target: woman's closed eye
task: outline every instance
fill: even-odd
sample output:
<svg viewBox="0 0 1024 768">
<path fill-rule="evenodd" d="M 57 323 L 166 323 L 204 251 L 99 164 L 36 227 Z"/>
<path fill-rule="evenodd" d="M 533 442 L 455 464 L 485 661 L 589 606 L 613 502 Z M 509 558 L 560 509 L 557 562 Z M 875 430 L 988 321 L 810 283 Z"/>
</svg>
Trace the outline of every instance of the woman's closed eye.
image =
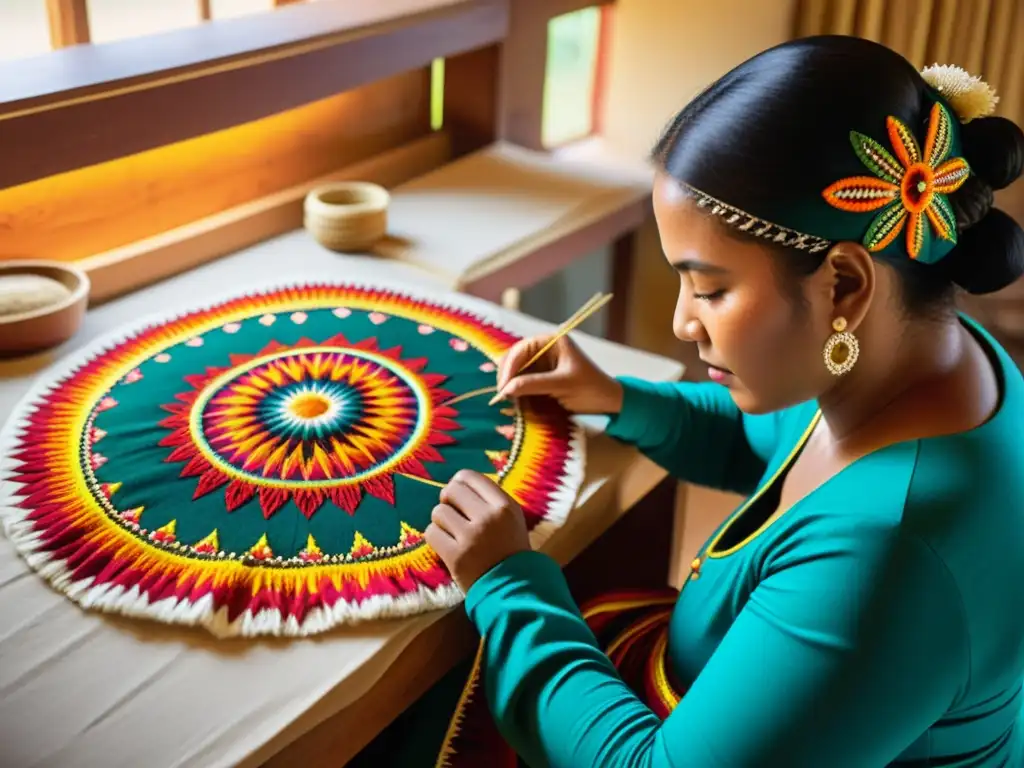
<svg viewBox="0 0 1024 768">
<path fill-rule="evenodd" d="M 692 294 L 695 299 L 708 302 L 714 301 L 720 298 L 724 295 L 725 291 L 723 288 L 708 292 L 698 292 L 696 291 Z"/>
</svg>

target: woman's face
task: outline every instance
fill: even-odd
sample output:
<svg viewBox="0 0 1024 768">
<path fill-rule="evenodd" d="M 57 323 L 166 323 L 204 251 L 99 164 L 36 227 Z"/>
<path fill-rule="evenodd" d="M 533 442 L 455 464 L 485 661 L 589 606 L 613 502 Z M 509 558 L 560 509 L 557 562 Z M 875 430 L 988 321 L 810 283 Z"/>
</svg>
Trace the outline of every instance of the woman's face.
<svg viewBox="0 0 1024 768">
<path fill-rule="evenodd" d="M 709 377 L 727 387 L 738 406 L 747 413 L 766 413 L 815 398 L 828 386 L 830 377 L 822 361 L 822 350 L 831 331 L 832 305 L 828 290 L 821 290 L 812 277 L 800 286 L 805 305 L 780 290 L 773 252 L 760 244 L 743 242 L 729 236 L 720 222 L 699 209 L 672 178 L 659 173 L 654 183 L 654 209 L 664 253 L 679 275 L 680 287 L 673 323 L 674 334 L 682 340 L 696 342 L 701 359 L 709 366 Z"/>
</svg>

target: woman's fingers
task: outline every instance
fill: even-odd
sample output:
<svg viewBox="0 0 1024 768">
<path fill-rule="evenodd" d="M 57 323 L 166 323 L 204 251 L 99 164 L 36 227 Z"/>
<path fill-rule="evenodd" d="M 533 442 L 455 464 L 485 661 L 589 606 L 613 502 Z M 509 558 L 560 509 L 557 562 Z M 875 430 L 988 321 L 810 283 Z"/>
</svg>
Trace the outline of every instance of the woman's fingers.
<svg viewBox="0 0 1024 768">
<path fill-rule="evenodd" d="M 529 374 L 521 374 L 512 378 L 503 390 L 503 394 L 507 397 L 518 397 L 534 395 L 557 395 L 561 389 L 559 385 L 563 376 L 556 371 L 552 372 Z"/>
<path fill-rule="evenodd" d="M 450 505 L 464 517 L 468 517 L 468 513 L 481 501 L 480 496 L 468 485 L 459 479 L 465 473 L 460 470 L 440 492 L 439 497 L 442 504 Z"/>
<path fill-rule="evenodd" d="M 468 524 L 468 520 L 455 508 L 451 505 L 446 503 L 441 503 L 434 507 L 431 514 L 431 521 L 449 536 L 457 540 Z"/>
<path fill-rule="evenodd" d="M 511 347 L 501 361 L 499 367 L 497 385 L 500 390 L 510 379 L 518 374 L 538 351 L 550 340 L 550 336 L 541 336 L 521 340 Z M 539 366 L 541 360 L 534 364 Z M 548 354 L 554 353 L 553 348 Z"/>
<path fill-rule="evenodd" d="M 460 470 L 454 477 L 449 487 L 463 486 L 469 489 L 485 502 L 493 506 L 501 506 L 505 504 L 509 497 L 501 488 L 490 479 L 480 473 L 469 470 Z"/>
<path fill-rule="evenodd" d="M 432 522 L 424 530 L 424 538 L 426 542 L 446 563 L 455 556 L 458 545 L 453 536 L 437 524 Z"/>
</svg>

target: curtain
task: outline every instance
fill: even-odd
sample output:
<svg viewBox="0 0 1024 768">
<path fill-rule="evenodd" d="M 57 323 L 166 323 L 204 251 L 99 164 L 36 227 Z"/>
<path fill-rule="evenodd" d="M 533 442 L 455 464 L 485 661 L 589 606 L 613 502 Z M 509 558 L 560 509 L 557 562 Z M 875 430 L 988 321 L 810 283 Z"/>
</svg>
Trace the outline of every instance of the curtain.
<svg viewBox="0 0 1024 768">
<path fill-rule="evenodd" d="M 796 0 L 795 36 L 800 37 L 819 34 L 838 34 L 855 35 L 882 43 L 902 54 L 919 69 L 932 64 L 956 64 L 994 86 L 1000 99 L 995 112 L 1024 126 L 1024 30 L 1024 0 Z M 997 197 L 999 205 L 1024 223 L 1024 181 L 1019 181 Z"/>
<path fill-rule="evenodd" d="M 823 34 L 841 34 L 856 35 L 882 43 L 898 51 L 919 68 L 932 64 L 958 64 L 974 75 L 979 75 L 996 88 L 1000 98 L 997 113 L 1024 124 L 1024 45 L 1024 3 L 1019 0 L 798 0 L 796 36 Z"/>
<path fill-rule="evenodd" d="M 995 112 L 1024 126 L 1024 0 L 797 0 L 794 35 L 800 37 L 821 34 L 855 35 L 881 43 L 899 52 L 920 69 L 934 63 L 958 65 L 992 85 L 1000 98 Z M 998 293 L 980 297 L 962 297 L 962 306 L 999 338 L 1024 369 L 1024 279 Z M 996 204 L 1024 225 L 1024 178 L 996 193 Z"/>
</svg>

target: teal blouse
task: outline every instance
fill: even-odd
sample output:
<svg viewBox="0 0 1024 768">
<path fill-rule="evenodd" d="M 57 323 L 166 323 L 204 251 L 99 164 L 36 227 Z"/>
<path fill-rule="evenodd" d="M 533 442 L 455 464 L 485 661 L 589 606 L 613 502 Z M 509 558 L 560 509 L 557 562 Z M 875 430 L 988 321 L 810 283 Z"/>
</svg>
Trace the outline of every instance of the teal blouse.
<svg viewBox="0 0 1024 768">
<path fill-rule="evenodd" d="M 465 607 L 485 640 L 486 693 L 501 732 L 533 768 L 638 766 L 868 768 L 875 766 L 1018 766 L 1024 764 L 1024 721 L 1018 726 L 1024 666 L 1024 379 L 1007 354 L 986 332 L 964 319 L 988 350 L 1001 379 L 1001 406 L 988 423 L 965 433 L 899 443 L 862 457 L 766 526 L 777 501 L 778 481 L 818 417 L 814 402 L 762 417 L 743 415 L 720 385 L 652 383 L 624 377 L 625 406 L 609 427 L 610 435 L 634 445 L 678 478 L 751 496 L 704 546 L 699 578 L 687 580 L 676 605 L 669 631 L 669 656 L 676 678 L 690 689 L 663 723 L 623 684 L 580 616 L 557 564 L 543 553 L 524 552 L 507 559 L 472 585 Z"/>
</svg>

